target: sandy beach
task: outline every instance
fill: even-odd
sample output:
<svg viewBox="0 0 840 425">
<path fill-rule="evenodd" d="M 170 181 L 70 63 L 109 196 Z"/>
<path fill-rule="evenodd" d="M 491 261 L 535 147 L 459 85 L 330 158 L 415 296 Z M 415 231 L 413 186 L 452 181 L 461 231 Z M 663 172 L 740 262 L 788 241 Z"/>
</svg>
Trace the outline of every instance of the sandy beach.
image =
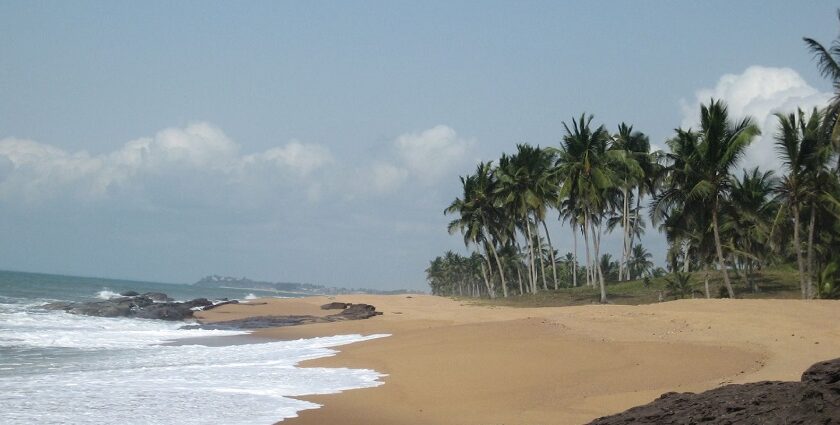
<svg viewBox="0 0 840 425">
<path fill-rule="evenodd" d="M 385 314 L 371 319 L 266 329 L 254 333 L 259 337 L 291 339 L 342 334 L 388 333 L 390 337 L 341 347 L 337 356 L 306 362 L 302 366 L 369 368 L 388 375 L 383 386 L 303 399 L 323 405 L 320 409 L 302 411 L 299 417 L 282 422 L 295 425 L 308 424 L 578 424 L 648 402 L 667 391 L 701 391 L 725 384 L 770 380 L 798 380 L 801 372 L 816 361 L 840 357 L 840 301 L 756 300 L 686 300 L 639 306 L 596 305 L 575 307 L 537 308 L 490 307 L 431 296 L 353 296 L 258 300 L 259 305 L 229 305 L 197 315 L 208 322 L 263 315 L 330 314 L 318 307 L 330 301 L 372 304 Z"/>
</svg>

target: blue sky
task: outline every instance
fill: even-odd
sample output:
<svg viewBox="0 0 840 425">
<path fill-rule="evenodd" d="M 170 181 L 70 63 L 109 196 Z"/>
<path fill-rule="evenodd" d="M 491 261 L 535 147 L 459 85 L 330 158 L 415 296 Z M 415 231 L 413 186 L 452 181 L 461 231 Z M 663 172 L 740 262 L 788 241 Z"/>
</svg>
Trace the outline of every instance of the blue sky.
<svg viewBox="0 0 840 425">
<path fill-rule="evenodd" d="M 441 211 L 458 192 L 457 176 L 469 172 L 476 161 L 494 159 L 520 142 L 552 146 L 563 136 L 561 122 L 586 111 L 613 130 L 623 120 L 646 132 L 660 147 L 676 126 L 690 125 L 698 100 L 712 95 L 732 102 L 735 113 L 752 114 L 772 133 L 770 113 L 798 105 L 813 106 L 826 100 L 831 85 L 820 77 L 800 38 L 807 35 L 829 43 L 839 32 L 834 2 L 653 2 L 149 2 L 4 2 L 0 6 L 0 268 L 186 282 L 213 273 L 264 279 L 382 288 L 424 288 L 423 270 L 431 258 L 448 249 L 463 249 L 460 237 L 447 235 Z M 768 138 L 757 144 L 747 161 L 773 167 Z M 555 224 L 551 237 L 563 251 L 571 249 L 570 230 Z M 645 241 L 661 263 L 665 239 L 650 231 Z M 619 246 L 608 236 L 605 248 L 617 255 Z"/>
</svg>

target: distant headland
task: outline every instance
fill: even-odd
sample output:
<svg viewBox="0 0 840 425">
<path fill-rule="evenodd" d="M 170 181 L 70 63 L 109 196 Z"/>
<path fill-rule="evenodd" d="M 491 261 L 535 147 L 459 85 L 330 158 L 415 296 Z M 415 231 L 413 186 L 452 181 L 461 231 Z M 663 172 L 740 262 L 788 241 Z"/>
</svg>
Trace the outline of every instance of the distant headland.
<svg viewBox="0 0 840 425">
<path fill-rule="evenodd" d="M 222 288 L 251 289 L 255 290 L 284 292 L 294 294 L 319 295 L 369 294 L 380 294 L 384 295 L 418 293 L 418 291 L 413 291 L 404 289 L 392 290 L 380 290 L 364 288 L 346 288 L 330 287 L 310 283 L 257 281 L 244 277 L 238 278 L 226 276 L 210 275 L 202 278 L 193 284 L 194 286 L 212 288 Z"/>
</svg>

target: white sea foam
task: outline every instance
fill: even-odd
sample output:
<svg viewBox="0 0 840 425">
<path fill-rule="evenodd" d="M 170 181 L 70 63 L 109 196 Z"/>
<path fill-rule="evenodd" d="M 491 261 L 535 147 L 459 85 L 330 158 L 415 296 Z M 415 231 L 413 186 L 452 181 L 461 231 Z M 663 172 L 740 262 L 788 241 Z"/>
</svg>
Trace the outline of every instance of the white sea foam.
<svg viewBox="0 0 840 425">
<path fill-rule="evenodd" d="M 101 299 L 106 300 L 113 298 L 120 297 L 120 294 L 116 292 L 110 291 L 109 289 L 105 288 L 97 293 L 97 298 Z"/>
<path fill-rule="evenodd" d="M 19 306 L 0 305 L 0 347 L 39 351 L 76 356 L 72 362 L 27 362 L 25 374 L 8 373 L 9 364 L 2 364 L 4 369 L 0 375 L 0 403 L 3 407 L 2 420 L 4 424 L 55 424 L 72 422 L 78 424 L 120 423 L 153 424 L 182 423 L 266 424 L 295 416 L 299 410 L 317 408 L 316 404 L 291 398 L 304 395 L 334 393 L 349 389 L 377 386 L 382 375 L 372 370 L 337 368 L 299 368 L 295 366 L 299 361 L 333 355 L 332 347 L 382 337 L 387 335 L 346 335 L 301 340 L 224 346 L 182 345 L 156 345 L 175 338 L 232 335 L 243 332 L 226 331 L 180 330 L 181 323 L 132 319 L 113 319 L 76 316 L 60 312 L 31 312 Z"/>
<path fill-rule="evenodd" d="M 258 298 L 255 294 L 251 293 L 250 293 L 243 299 L 248 300 L 253 300 Z"/>
</svg>

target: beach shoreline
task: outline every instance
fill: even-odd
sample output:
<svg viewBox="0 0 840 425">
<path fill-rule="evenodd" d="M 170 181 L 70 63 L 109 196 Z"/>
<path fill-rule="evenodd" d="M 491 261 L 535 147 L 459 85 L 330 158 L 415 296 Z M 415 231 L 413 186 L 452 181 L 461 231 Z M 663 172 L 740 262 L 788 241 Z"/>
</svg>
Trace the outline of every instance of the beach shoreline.
<svg viewBox="0 0 840 425">
<path fill-rule="evenodd" d="M 254 337 L 292 339 L 348 334 L 388 334 L 392 336 L 340 347 L 338 355 L 302 362 L 301 367 L 344 367 L 372 369 L 387 375 L 379 387 L 346 391 L 339 394 L 299 397 L 323 406 L 319 409 L 305 410 L 282 424 L 519 424 L 582 423 L 650 401 L 667 391 L 704 391 L 724 384 L 772 380 L 797 380 L 802 371 L 816 361 L 840 356 L 840 331 L 824 324 L 840 320 L 840 301 L 753 300 L 688 300 L 637 306 L 597 305 L 573 307 L 516 308 L 473 305 L 443 297 L 392 295 L 350 295 L 346 296 L 259 300 L 268 304 L 249 306 L 231 305 L 201 314 L 202 320 L 217 321 L 265 314 L 330 314 L 318 307 L 330 301 L 372 304 L 384 314 L 370 319 L 257 330 Z"/>
</svg>

